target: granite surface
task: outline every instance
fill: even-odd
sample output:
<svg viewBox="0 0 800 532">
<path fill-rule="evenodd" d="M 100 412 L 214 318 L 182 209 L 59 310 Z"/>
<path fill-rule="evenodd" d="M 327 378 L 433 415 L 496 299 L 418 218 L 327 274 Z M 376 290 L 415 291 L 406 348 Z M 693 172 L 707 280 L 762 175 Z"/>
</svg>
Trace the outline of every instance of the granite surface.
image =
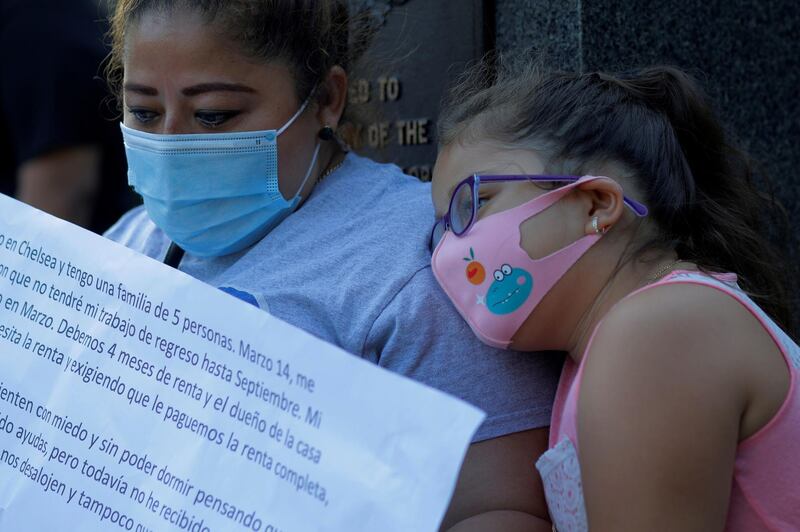
<svg viewBox="0 0 800 532">
<path fill-rule="evenodd" d="M 530 0 L 526 1 L 496 0 L 496 47 L 503 52 L 516 50 L 535 49 L 547 54 L 554 62 L 557 67 L 567 70 L 581 70 L 583 58 L 581 50 L 581 0 Z"/>
<path fill-rule="evenodd" d="M 788 215 L 791 235 L 778 241 L 789 258 L 787 267 L 793 268 L 795 313 L 800 319 L 800 285 L 797 281 L 800 246 L 800 131 L 800 4 L 795 0 L 675 0 L 659 2 L 632 0 L 621 2 L 601 0 L 496 0 L 497 46 L 501 51 L 513 51 L 532 46 L 545 50 L 559 67 L 585 71 L 625 69 L 652 64 L 672 64 L 688 70 L 702 80 L 728 130 L 763 167 Z"/>
</svg>

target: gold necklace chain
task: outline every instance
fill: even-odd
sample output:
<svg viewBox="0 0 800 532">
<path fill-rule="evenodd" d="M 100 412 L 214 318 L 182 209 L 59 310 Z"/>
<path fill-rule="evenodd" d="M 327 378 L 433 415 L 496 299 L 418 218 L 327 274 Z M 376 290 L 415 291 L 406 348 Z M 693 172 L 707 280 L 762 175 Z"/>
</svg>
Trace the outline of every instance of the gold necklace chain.
<svg viewBox="0 0 800 532">
<path fill-rule="evenodd" d="M 343 159 L 336 164 L 328 167 L 319 177 L 318 182 L 320 182 L 341 167 L 345 163 L 345 158 L 341 158 Z"/>
<path fill-rule="evenodd" d="M 645 284 L 649 284 L 653 283 L 657 281 L 663 277 L 682 261 L 681 259 L 677 259 L 660 268 L 652 276 L 648 277 Z"/>
</svg>

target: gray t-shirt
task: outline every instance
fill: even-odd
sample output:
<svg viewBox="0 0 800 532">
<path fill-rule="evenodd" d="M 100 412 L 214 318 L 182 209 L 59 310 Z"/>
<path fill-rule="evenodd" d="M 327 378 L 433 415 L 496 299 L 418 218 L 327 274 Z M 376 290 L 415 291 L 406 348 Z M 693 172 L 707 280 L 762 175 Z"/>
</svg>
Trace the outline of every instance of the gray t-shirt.
<svg viewBox="0 0 800 532">
<path fill-rule="evenodd" d="M 487 418 L 474 437 L 474 442 L 549 425 L 551 406 L 563 358 L 553 354 L 526 354 L 492 349 L 479 342 L 440 289 L 431 272 L 428 236 L 434 218 L 429 185 L 403 174 L 399 168 L 349 154 L 341 167 L 316 186 L 309 200 L 258 243 L 241 252 L 217 258 L 201 258 L 186 254 L 179 266 L 182 271 L 257 306 L 286 321 L 385 368 L 462 398 L 487 412 Z M 141 207 L 126 213 L 105 236 L 161 261 L 170 241 Z"/>
</svg>

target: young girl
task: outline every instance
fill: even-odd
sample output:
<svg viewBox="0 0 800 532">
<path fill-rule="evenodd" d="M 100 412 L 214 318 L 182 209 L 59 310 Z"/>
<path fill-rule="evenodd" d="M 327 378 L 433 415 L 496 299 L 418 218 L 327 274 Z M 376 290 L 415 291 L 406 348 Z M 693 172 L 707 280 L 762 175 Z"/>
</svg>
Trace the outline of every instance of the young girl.
<svg viewBox="0 0 800 532">
<path fill-rule="evenodd" d="M 121 90 L 129 181 L 143 197 L 145 205 L 126 214 L 107 236 L 221 289 L 378 365 L 445 391 L 481 407 L 488 415 L 468 453 L 445 526 L 476 521 L 492 524 L 508 510 L 547 517 L 540 481 L 527 473 L 528 464 L 546 448 L 548 425 L 560 361 L 489 349 L 478 342 L 441 293 L 432 276 L 427 245 L 431 209 L 429 186 L 403 174 L 397 166 L 380 164 L 344 151 L 335 136 L 345 117 L 351 45 L 362 41 L 343 0 L 118 0 L 112 18 L 112 76 Z"/>
<path fill-rule="evenodd" d="M 545 73 L 529 65 L 512 75 L 505 69 L 494 82 L 457 88 L 443 114 L 440 135 L 442 147 L 434 172 L 433 196 L 439 220 L 431 237 L 433 271 L 440 284 L 477 336 L 488 345 L 519 350 L 561 349 L 569 353 L 556 397 L 548 450 L 538 461 L 553 524 L 560 531 L 799 530 L 800 522 L 800 391 L 797 386 L 800 349 L 780 328 L 789 324 L 787 302 L 779 282 L 780 266 L 769 249 L 757 221 L 775 207 L 761 201 L 752 187 L 747 159 L 728 143 L 695 81 L 674 68 L 651 68 L 627 75 Z"/>
</svg>

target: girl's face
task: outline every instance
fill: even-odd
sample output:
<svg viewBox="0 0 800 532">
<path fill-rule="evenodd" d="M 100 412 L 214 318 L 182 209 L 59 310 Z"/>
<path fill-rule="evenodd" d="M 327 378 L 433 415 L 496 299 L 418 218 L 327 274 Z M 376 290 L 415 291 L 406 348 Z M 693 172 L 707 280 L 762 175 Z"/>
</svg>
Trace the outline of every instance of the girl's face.
<svg viewBox="0 0 800 532">
<path fill-rule="evenodd" d="M 484 140 L 466 144 L 455 142 L 445 147 L 440 152 L 433 171 L 432 192 L 437 218 L 443 216 L 448 208 L 452 193 L 457 184 L 472 174 L 545 174 L 544 162 L 535 151 L 527 149 L 512 149 Z M 584 220 L 579 216 L 570 216 L 576 207 L 574 195 L 567 195 L 564 199 L 524 222 L 521 227 L 522 247 L 534 259 L 542 258 L 578 239 L 584 235 Z M 535 184 L 531 182 L 498 182 L 480 184 L 478 219 L 515 207 L 547 192 L 548 184 Z"/>
<path fill-rule="evenodd" d="M 576 325 L 598 290 L 599 278 L 596 265 L 607 260 L 617 251 L 604 251 L 601 243 L 591 249 L 573 264 L 537 304 L 512 337 L 511 349 L 527 351 L 532 350 L 567 349 Z M 541 259 L 576 242 L 586 235 L 594 232 L 591 220 L 597 215 L 602 226 L 616 224 L 621 214 L 621 188 L 610 179 L 597 179 L 574 188 L 548 208 L 523 221 L 520 226 L 520 246 L 531 259 Z M 471 175 L 546 174 L 542 158 L 532 149 L 511 149 L 486 140 L 465 143 L 454 142 L 441 150 L 434 169 L 432 192 L 437 217 L 443 216 L 448 209 L 453 190 L 462 180 Z M 548 192 L 552 187 L 525 181 L 480 184 L 477 221 L 527 202 Z M 487 305 L 491 295 L 491 288 L 484 301 L 479 300 L 474 304 Z"/>
<path fill-rule="evenodd" d="M 296 96 L 295 81 L 287 65 L 278 60 L 270 62 L 257 61 L 243 54 L 237 45 L 190 11 L 161 12 L 150 11 L 128 29 L 125 41 L 123 92 L 124 124 L 131 128 L 156 134 L 190 134 L 277 129 L 284 125 L 303 103 Z M 320 124 L 313 104 L 309 106 L 278 139 L 280 188 L 284 197 L 292 198 L 311 160 Z"/>
</svg>

